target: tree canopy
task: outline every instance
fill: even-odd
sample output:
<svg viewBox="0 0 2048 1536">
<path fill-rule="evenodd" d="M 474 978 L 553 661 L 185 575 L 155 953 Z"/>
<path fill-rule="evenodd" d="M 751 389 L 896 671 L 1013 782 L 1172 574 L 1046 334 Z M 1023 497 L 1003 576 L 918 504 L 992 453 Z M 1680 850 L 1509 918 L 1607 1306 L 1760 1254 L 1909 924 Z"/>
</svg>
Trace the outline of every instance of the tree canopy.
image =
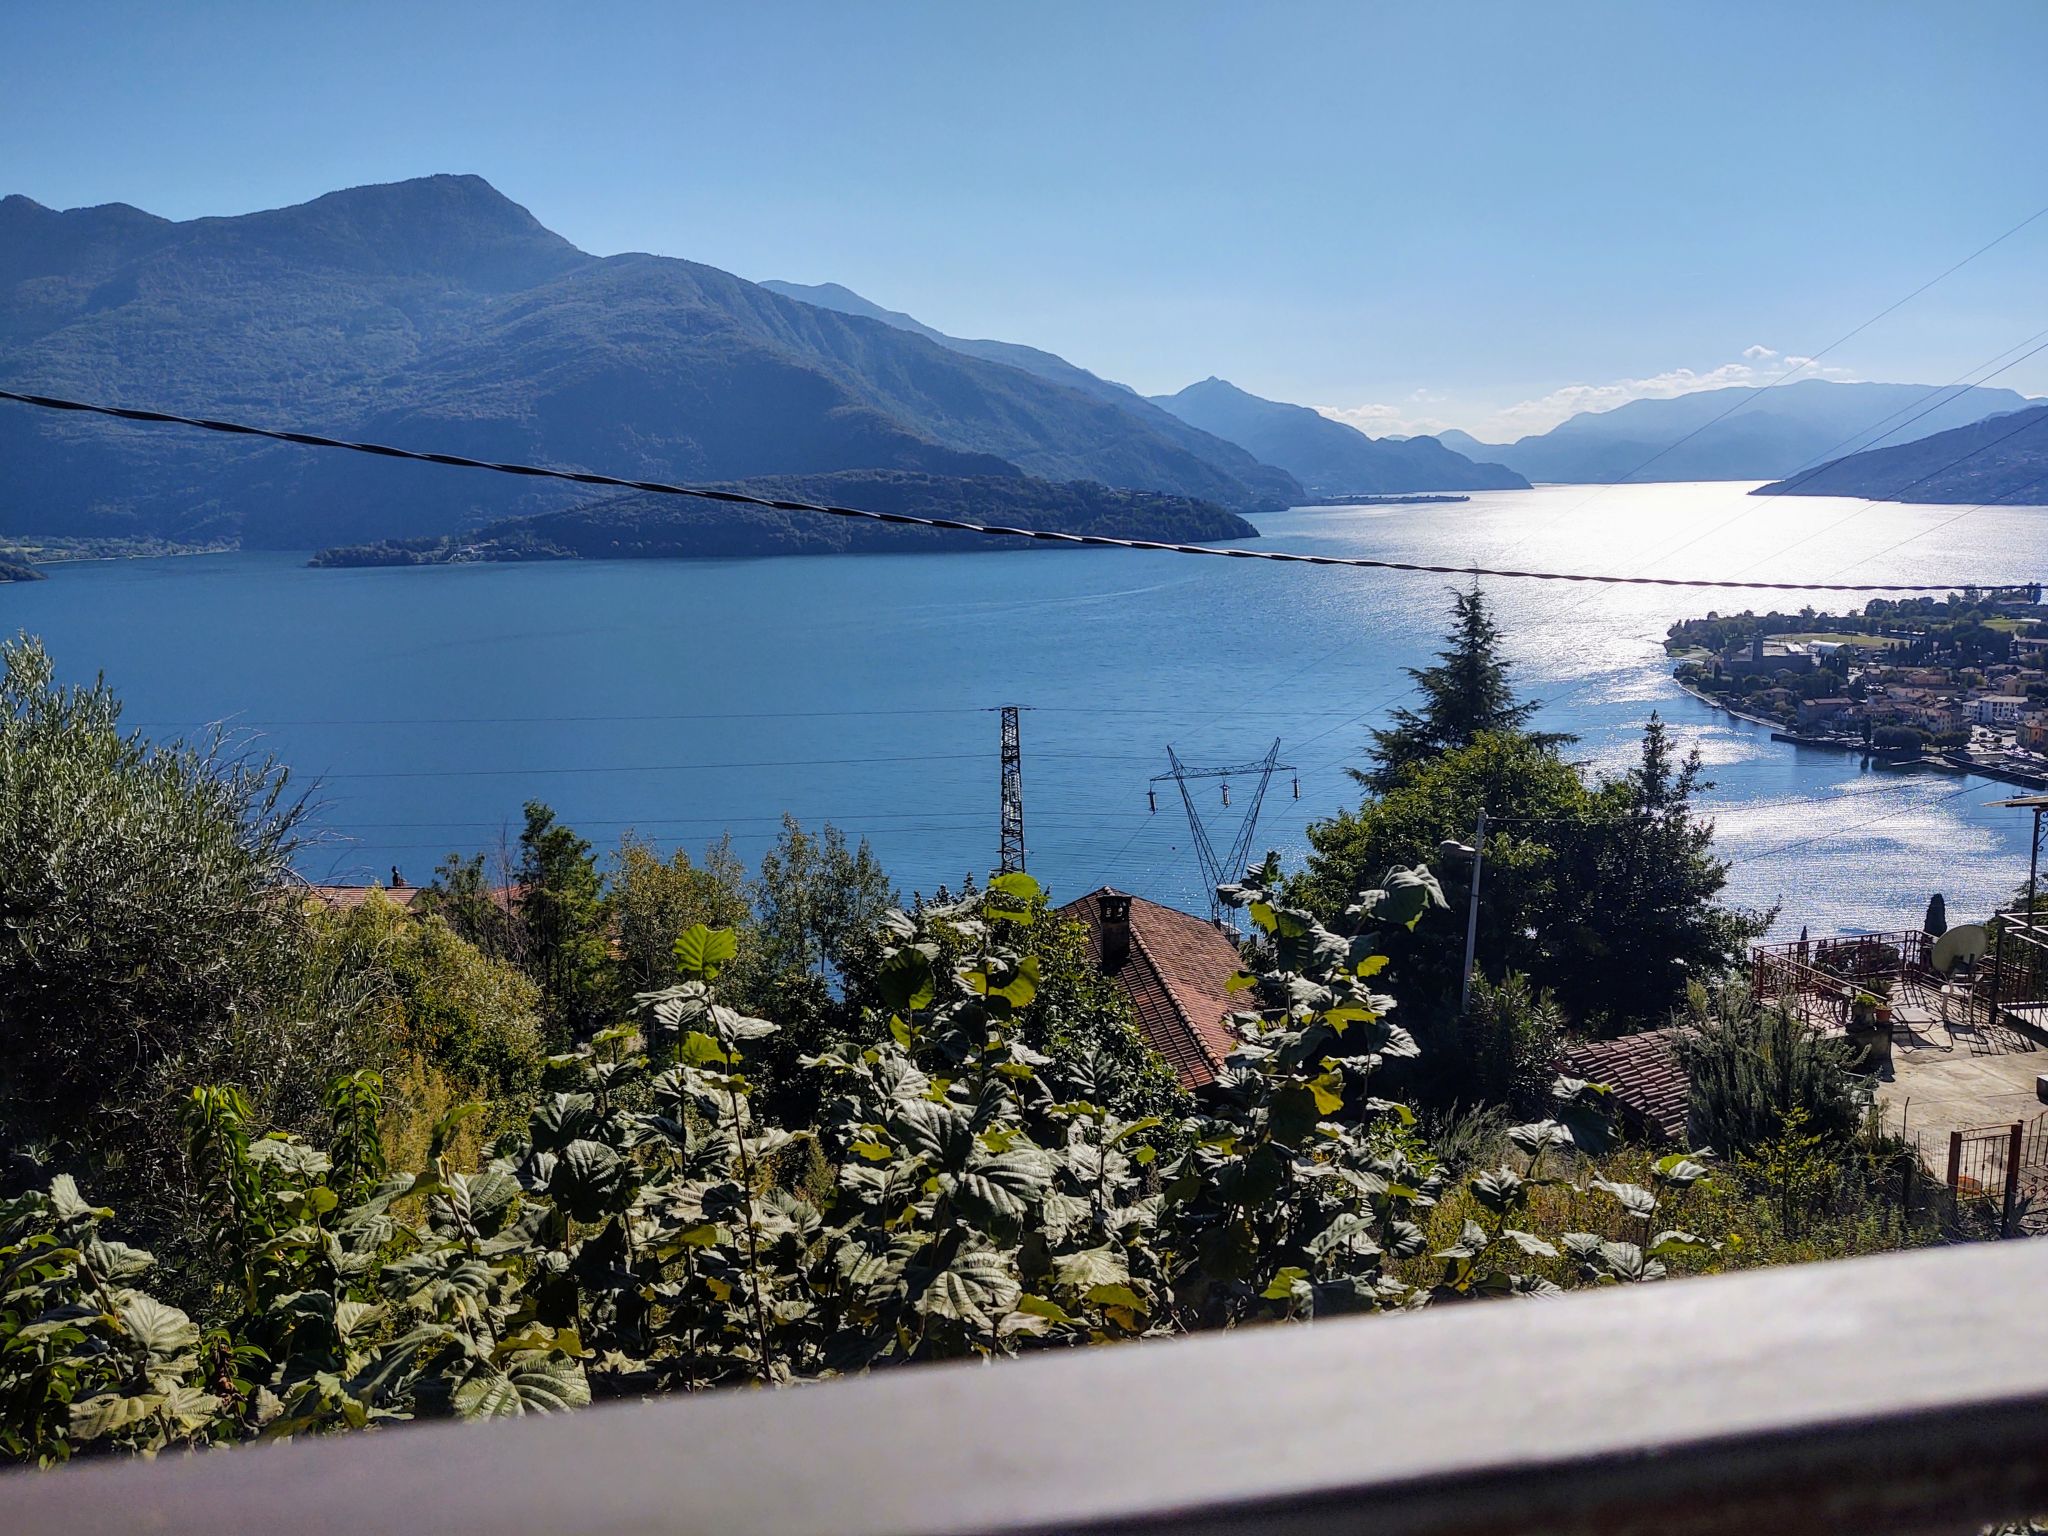
<svg viewBox="0 0 2048 1536">
<path fill-rule="evenodd" d="M 1373 769 L 1352 772 L 1354 778 L 1381 794 L 1398 786 L 1408 773 L 1437 754 L 1470 746 L 1483 734 L 1518 733 L 1537 711 L 1537 703 L 1518 699 L 1510 683 L 1508 663 L 1500 656 L 1500 633 L 1480 588 L 1452 595 L 1452 626 L 1436 666 L 1407 670 L 1423 697 L 1419 708 L 1398 707 L 1390 713 L 1391 726 L 1373 731 Z M 1548 734 L 1534 739 L 1555 744 L 1570 738 Z"/>
<path fill-rule="evenodd" d="M 1597 779 L 1565 759 L 1558 749 L 1572 738 L 1529 729 L 1537 708 L 1512 692 L 1496 625 L 1477 589 L 1454 596 L 1451 629 L 1438 666 L 1413 670 L 1422 704 L 1393 711 L 1391 727 L 1374 733 L 1374 768 L 1353 775 L 1371 791 L 1359 808 L 1309 826 L 1309 865 L 1292 885 L 1299 900 L 1327 918 L 1388 867 L 1434 857 L 1443 843 L 1470 841 L 1482 808 L 1488 817 L 1476 951 L 1477 969 L 1494 979 L 1522 974 L 1581 1028 L 1610 1031 L 1660 1022 L 1682 1000 L 1688 981 L 1712 978 L 1735 963 L 1767 921 L 1720 904 L 1728 867 L 1712 854 L 1712 823 L 1697 815 L 1696 798 L 1708 786 L 1697 751 L 1680 755 L 1656 713 L 1646 722 L 1638 761 L 1622 775 Z M 1465 905 L 1453 901 L 1455 911 L 1432 918 L 1399 945 L 1413 1005 L 1423 1019 L 1455 1013 L 1462 986 Z M 1469 882 L 1469 866 L 1448 877 Z"/>
</svg>

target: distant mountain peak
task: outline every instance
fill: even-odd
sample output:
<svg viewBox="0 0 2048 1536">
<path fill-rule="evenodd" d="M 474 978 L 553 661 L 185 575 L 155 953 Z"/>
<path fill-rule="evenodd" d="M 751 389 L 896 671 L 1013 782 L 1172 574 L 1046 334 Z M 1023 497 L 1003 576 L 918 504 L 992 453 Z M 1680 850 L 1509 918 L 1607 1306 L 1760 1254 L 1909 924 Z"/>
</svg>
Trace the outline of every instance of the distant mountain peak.
<svg viewBox="0 0 2048 1536">
<path fill-rule="evenodd" d="M 693 481 L 857 471 L 1080 482 L 1244 509 L 1296 503 L 1302 488 L 1289 476 L 1051 354 L 1000 342 L 943 342 L 847 313 L 859 297 L 834 284 L 803 304 L 703 264 L 645 254 L 603 259 L 579 251 L 478 175 L 446 174 L 347 188 L 285 208 L 172 222 L 130 210 L 51 213 L 23 197 L 0 208 L 0 383 L 69 388 L 185 409 L 336 426 L 498 459 L 544 459 Z M 450 531 L 513 511 L 541 510 L 566 496 L 551 489 L 162 434 L 98 434 L 16 412 L 0 415 L 0 460 L 9 472 L 0 530 L 61 533 L 110 527 L 234 537 L 271 547 Z"/>
<path fill-rule="evenodd" d="M 1958 390 L 1921 384 L 1803 379 L 1761 389 L 1737 386 L 1629 401 L 1602 411 L 1580 412 L 1546 432 L 1485 451 L 1534 481 L 1612 483 L 1628 480 L 1768 480 L 1798 473 L 1803 467 L 1868 448 L 1902 444 L 1973 423 L 1998 412 L 2025 408 L 2026 399 L 2009 389 L 1974 386 Z"/>
<path fill-rule="evenodd" d="M 1407 440 L 1373 439 L 1357 429 L 1305 406 L 1262 398 L 1213 375 L 1153 403 L 1198 427 L 1242 446 L 1258 458 L 1290 472 L 1315 494 L 1336 495 L 1527 488 L 1525 479 L 1495 463 L 1476 463 L 1426 436 Z"/>
</svg>

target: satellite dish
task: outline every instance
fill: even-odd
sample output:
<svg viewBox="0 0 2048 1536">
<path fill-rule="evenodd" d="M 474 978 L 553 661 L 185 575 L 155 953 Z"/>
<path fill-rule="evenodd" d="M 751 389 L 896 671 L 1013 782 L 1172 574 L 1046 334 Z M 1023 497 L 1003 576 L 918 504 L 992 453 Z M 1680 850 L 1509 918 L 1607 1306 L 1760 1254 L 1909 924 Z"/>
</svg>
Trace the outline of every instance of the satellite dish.
<svg viewBox="0 0 2048 1536">
<path fill-rule="evenodd" d="M 1984 924 L 1966 924 L 1950 929 L 1933 943 L 1930 962 L 1937 973 L 1947 975 L 1959 961 L 1980 959 L 1988 948 L 1988 932 Z"/>
</svg>

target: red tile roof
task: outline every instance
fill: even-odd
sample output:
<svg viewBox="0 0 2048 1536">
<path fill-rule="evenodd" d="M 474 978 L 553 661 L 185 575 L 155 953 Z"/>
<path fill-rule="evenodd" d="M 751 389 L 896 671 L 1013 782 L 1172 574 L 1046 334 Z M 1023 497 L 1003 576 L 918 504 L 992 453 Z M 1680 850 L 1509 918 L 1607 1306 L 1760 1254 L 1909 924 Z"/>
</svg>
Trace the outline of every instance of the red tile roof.
<svg viewBox="0 0 2048 1536">
<path fill-rule="evenodd" d="M 354 885 L 314 884 L 309 887 L 310 896 L 332 910 L 352 911 L 365 904 L 373 891 L 401 908 L 409 908 L 419 895 L 422 888 L 409 885 L 387 888 L 380 885 Z"/>
<path fill-rule="evenodd" d="M 1242 968 L 1235 940 L 1209 921 L 1141 898 L 1123 897 L 1130 902 L 1130 943 L 1127 955 L 1115 966 L 1105 966 L 1101 898 L 1124 895 L 1106 886 L 1058 909 L 1085 926 L 1090 960 L 1124 989 L 1141 1031 L 1186 1088 L 1195 1089 L 1210 1083 L 1236 1043 L 1224 1017 L 1244 1007 L 1243 998 L 1227 991 L 1227 979 Z"/>
<path fill-rule="evenodd" d="M 1639 1133 L 1657 1141 L 1686 1141 L 1689 1083 L 1674 1049 L 1682 1027 L 1666 1027 L 1579 1046 L 1565 1052 L 1560 1064 L 1564 1072 L 1573 1077 L 1610 1085 L 1623 1120 Z"/>
</svg>

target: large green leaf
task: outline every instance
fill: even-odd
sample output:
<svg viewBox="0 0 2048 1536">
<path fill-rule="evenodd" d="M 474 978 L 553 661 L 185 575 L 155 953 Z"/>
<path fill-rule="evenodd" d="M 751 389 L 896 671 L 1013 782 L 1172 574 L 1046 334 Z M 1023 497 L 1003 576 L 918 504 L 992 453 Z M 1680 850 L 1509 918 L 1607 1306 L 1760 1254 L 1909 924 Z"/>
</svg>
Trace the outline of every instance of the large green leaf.
<svg viewBox="0 0 2048 1536">
<path fill-rule="evenodd" d="M 1033 877 L 1020 870 L 996 875 L 989 880 L 982 909 L 990 916 L 1028 924 L 1034 917 L 1033 903 L 1043 898 L 1043 889 Z"/>
<path fill-rule="evenodd" d="M 130 1292 L 119 1303 L 119 1315 L 124 1331 L 157 1360 L 168 1360 L 197 1349 L 200 1337 L 199 1329 L 184 1312 L 140 1292 Z"/>
<path fill-rule="evenodd" d="M 1595 1179 L 1591 1181 L 1591 1187 L 1600 1190 L 1614 1198 L 1630 1216 L 1646 1221 L 1655 1215 L 1657 1207 L 1657 1197 L 1651 1191 L 1633 1183 Z"/>
<path fill-rule="evenodd" d="M 1084 1291 L 1100 1285 L 1126 1283 L 1130 1277 L 1127 1257 L 1122 1250 L 1108 1245 L 1096 1247 L 1058 1256 L 1052 1261 L 1051 1274 L 1059 1284 Z"/>
<path fill-rule="evenodd" d="M 674 942 L 673 951 L 679 974 L 688 979 L 709 981 L 715 978 L 728 962 L 737 956 L 737 937 L 730 930 L 713 930 L 700 923 L 684 931 Z"/>
<path fill-rule="evenodd" d="M 993 1333 L 1000 1319 L 1014 1308 L 1022 1293 L 1012 1260 L 1005 1254 L 984 1249 L 963 1249 L 946 1268 L 937 1273 L 919 1297 L 918 1308 L 927 1314 L 952 1319 L 974 1329 Z"/>
<path fill-rule="evenodd" d="M 595 1221 L 616 1207 L 627 1191 L 634 1170 L 630 1161 L 605 1143 L 579 1139 L 571 1143 L 551 1170 L 546 1192 L 567 1214 L 580 1221 Z"/>
<path fill-rule="evenodd" d="M 149 1420 L 164 1403 L 163 1395 L 154 1391 L 130 1395 L 102 1394 L 71 1405 L 69 1410 L 70 1432 L 79 1440 L 88 1441 L 110 1436 Z"/>
<path fill-rule="evenodd" d="M 470 1376 L 454 1391 L 452 1402 L 458 1416 L 468 1419 L 521 1416 L 526 1414 L 563 1412 L 590 1403 L 590 1388 L 581 1367 L 574 1361 L 539 1355 L 521 1358 L 506 1370 L 482 1370 Z"/>
<path fill-rule="evenodd" d="M 892 1009 L 914 1012 L 930 1006 L 936 995 L 937 983 L 929 946 L 904 946 L 889 954 L 875 970 L 875 985 L 882 1000 Z"/>
<path fill-rule="evenodd" d="M 964 1214 L 981 1225 L 1019 1223 L 1051 1184 L 1053 1161 L 1038 1149 L 1022 1148 L 996 1155 L 979 1156 L 952 1182 L 951 1195 Z"/>
</svg>

